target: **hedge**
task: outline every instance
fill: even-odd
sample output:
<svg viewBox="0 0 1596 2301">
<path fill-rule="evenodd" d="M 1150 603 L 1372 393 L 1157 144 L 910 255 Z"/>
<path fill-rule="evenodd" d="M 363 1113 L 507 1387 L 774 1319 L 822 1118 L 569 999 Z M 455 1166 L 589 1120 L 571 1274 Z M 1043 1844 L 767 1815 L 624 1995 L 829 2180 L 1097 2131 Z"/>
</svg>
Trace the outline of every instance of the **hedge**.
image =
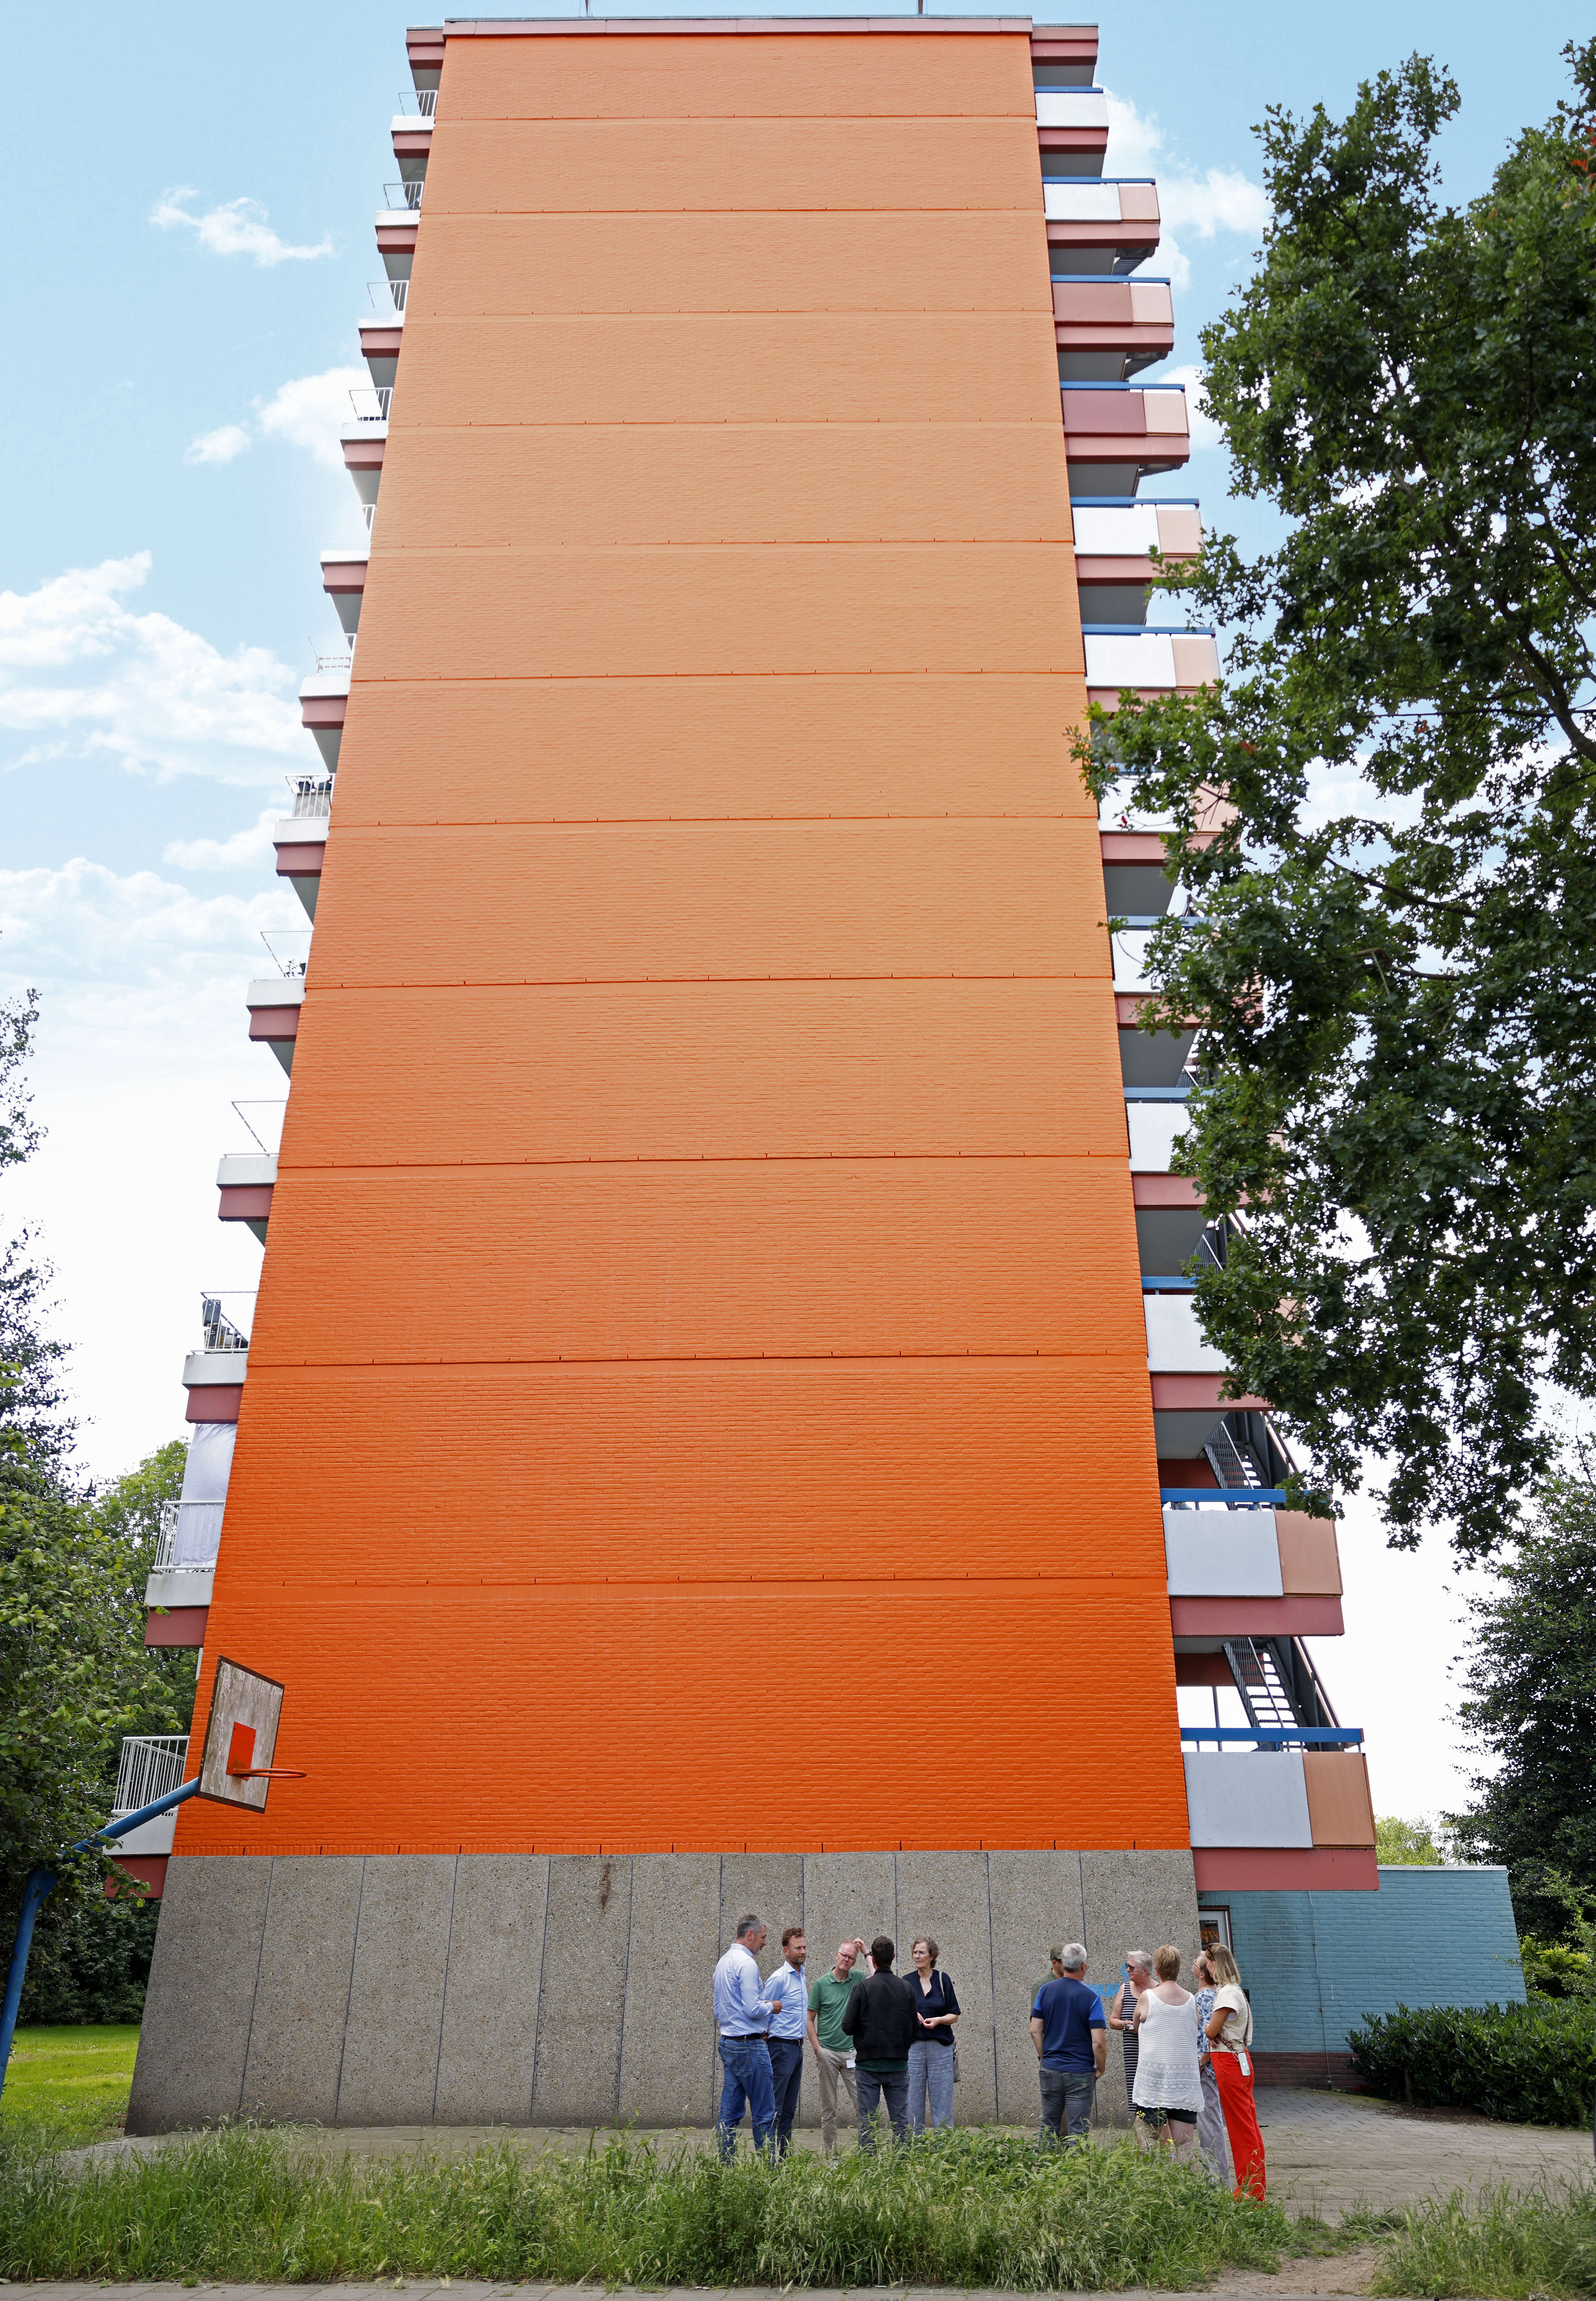
<svg viewBox="0 0 1596 2301">
<path fill-rule="evenodd" d="M 1420 2107 L 1463 2106 L 1509 2121 L 1573 2127 L 1591 2126 L 1596 2084 L 1596 2019 L 1589 2004 L 1542 1998 L 1526 2004 L 1472 2009 L 1441 2007 L 1416 2011 L 1402 2006 L 1391 2016 L 1368 2016 L 1349 2033 L 1353 2067 L 1375 2093 Z"/>
</svg>

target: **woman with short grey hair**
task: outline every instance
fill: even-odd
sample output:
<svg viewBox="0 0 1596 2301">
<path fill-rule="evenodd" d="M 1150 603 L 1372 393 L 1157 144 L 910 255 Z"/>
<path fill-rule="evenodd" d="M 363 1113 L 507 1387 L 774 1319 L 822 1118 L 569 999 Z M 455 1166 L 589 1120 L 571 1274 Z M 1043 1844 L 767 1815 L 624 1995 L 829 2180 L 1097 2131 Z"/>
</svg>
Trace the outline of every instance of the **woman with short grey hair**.
<svg viewBox="0 0 1596 2301">
<path fill-rule="evenodd" d="M 955 2072 L 954 2028 L 961 2011 L 951 1980 L 938 1966 L 939 1946 L 933 1937 L 916 1937 L 911 1948 L 915 1978 L 909 1983 L 916 2016 L 915 2037 L 908 2051 L 908 2109 L 910 2131 L 917 2136 L 926 2131 L 927 2117 L 932 2129 L 951 2126 L 953 2120 L 952 2093 Z"/>
</svg>

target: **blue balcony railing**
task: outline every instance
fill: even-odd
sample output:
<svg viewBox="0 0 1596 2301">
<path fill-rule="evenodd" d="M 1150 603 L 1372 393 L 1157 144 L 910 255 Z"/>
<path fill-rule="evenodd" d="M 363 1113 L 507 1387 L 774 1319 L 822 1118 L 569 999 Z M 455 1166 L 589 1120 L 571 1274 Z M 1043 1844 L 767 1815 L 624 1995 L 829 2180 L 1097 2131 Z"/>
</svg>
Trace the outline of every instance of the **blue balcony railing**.
<svg viewBox="0 0 1596 2301">
<path fill-rule="evenodd" d="M 1209 1507 L 1282 1509 L 1288 1505 L 1284 1488 L 1204 1486 L 1206 1487 L 1160 1488 L 1161 1502 L 1166 1505 L 1206 1505 Z"/>
<path fill-rule="evenodd" d="M 1361 1746 L 1364 1729 L 1345 1728 L 1312 1728 L 1262 1723 L 1241 1728 L 1180 1727 L 1182 1743 L 1199 1743 L 1266 1745 L 1272 1747 L 1345 1748 Z"/>
</svg>

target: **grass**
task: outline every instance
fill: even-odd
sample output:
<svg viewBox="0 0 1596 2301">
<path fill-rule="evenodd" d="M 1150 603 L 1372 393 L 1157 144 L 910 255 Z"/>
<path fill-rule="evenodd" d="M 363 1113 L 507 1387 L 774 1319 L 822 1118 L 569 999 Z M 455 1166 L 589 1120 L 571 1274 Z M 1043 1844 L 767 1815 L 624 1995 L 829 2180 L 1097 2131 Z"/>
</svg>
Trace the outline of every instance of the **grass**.
<svg viewBox="0 0 1596 2301">
<path fill-rule="evenodd" d="M 47 2146 L 66 2146 L 91 2142 L 121 2131 L 128 2103 L 139 2032 L 138 2024 L 30 2027 L 17 2029 L 0 2098 L 0 2131 L 14 2137 L 25 2130 Z"/>
<path fill-rule="evenodd" d="M 1532 2301 L 1533 2297 L 1596 2296 L 1596 2183 L 1570 2180 L 1543 2182 L 1517 2196 L 1504 2188 L 1425 2201 L 1408 2208 L 1385 2242 L 1374 2282 L 1375 2293 L 1390 2296 L 1491 2297 L 1491 2301 Z"/>
<path fill-rule="evenodd" d="M 848 2156 L 833 2168 L 805 2151 L 772 2171 L 744 2154 L 725 2169 L 709 2154 L 615 2138 L 575 2156 L 488 2146 L 464 2161 L 324 2159 L 298 2148 L 292 2135 L 238 2125 L 149 2158 L 68 2168 L 19 2141 L 0 2163 L 0 2276 L 6 2278 L 326 2281 L 415 2276 L 637 2286 L 765 2284 L 831 2288 L 907 2281 L 1041 2291 L 1199 2286 L 1224 2268 L 1277 2269 L 1283 2255 L 1333 2248 L 1334 2233 L 1295 2226 L 1278 2205 L 1240 2205 L 1203 2173 L 1121 2145 L 1040 2155 L 1033 2141 L 991 2130 L 942 2133 L 906 2149 Z"/>
</svg>

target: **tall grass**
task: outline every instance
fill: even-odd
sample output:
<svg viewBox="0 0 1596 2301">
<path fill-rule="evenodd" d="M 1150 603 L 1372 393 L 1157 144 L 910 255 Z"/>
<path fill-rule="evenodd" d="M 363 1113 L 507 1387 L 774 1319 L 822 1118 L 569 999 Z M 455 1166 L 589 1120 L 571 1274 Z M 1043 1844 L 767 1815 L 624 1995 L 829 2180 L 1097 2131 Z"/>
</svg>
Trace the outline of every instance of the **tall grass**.
<svg viewBox="0 0 1596 2301">
<path fill-rule="evenodd" d="M 1530 2296 L 1596 2296 L 1596 2184 L 1567 2180 L 1545 2183 L 1517 2196 L 1505 2188 L 1429 2200 L 1410 2206 L 1386 2240 L 1373 2287 L 1376 2294 L 1442 2297 L 1484 2296 L 1494 2301 L 1530 2301 Z"/>
<path fill-rule="evenodd" d="M 930 2281 L 1035 2290 L 1192 2287 L 1230 2265 L 1271 2270 L 1294 2244 L 1293 2226 L 1276 2205 L 1240 2205 L 1203 2173 L 1123 2145 L 1041 2155 L 1033 2142 L 992 2131 L 951 2133 L 831 2166 L 798 2151 L 773 2170 L 745 2155 L 725 2168 L 708 2154 L 614 2138 L 579 2155 L 487 2146 L 466 2160 L 367 2161 L 313 2155 L 289 2135 L 238 2127 L 147 2157 L 74 2169 L 17 2148 L 0 2165 L 0 2274 L 7 2278 L 327 2281 L 404 2275 L 640 2286 L 760 2284 L 831 2287 Z"/>
</svg>

